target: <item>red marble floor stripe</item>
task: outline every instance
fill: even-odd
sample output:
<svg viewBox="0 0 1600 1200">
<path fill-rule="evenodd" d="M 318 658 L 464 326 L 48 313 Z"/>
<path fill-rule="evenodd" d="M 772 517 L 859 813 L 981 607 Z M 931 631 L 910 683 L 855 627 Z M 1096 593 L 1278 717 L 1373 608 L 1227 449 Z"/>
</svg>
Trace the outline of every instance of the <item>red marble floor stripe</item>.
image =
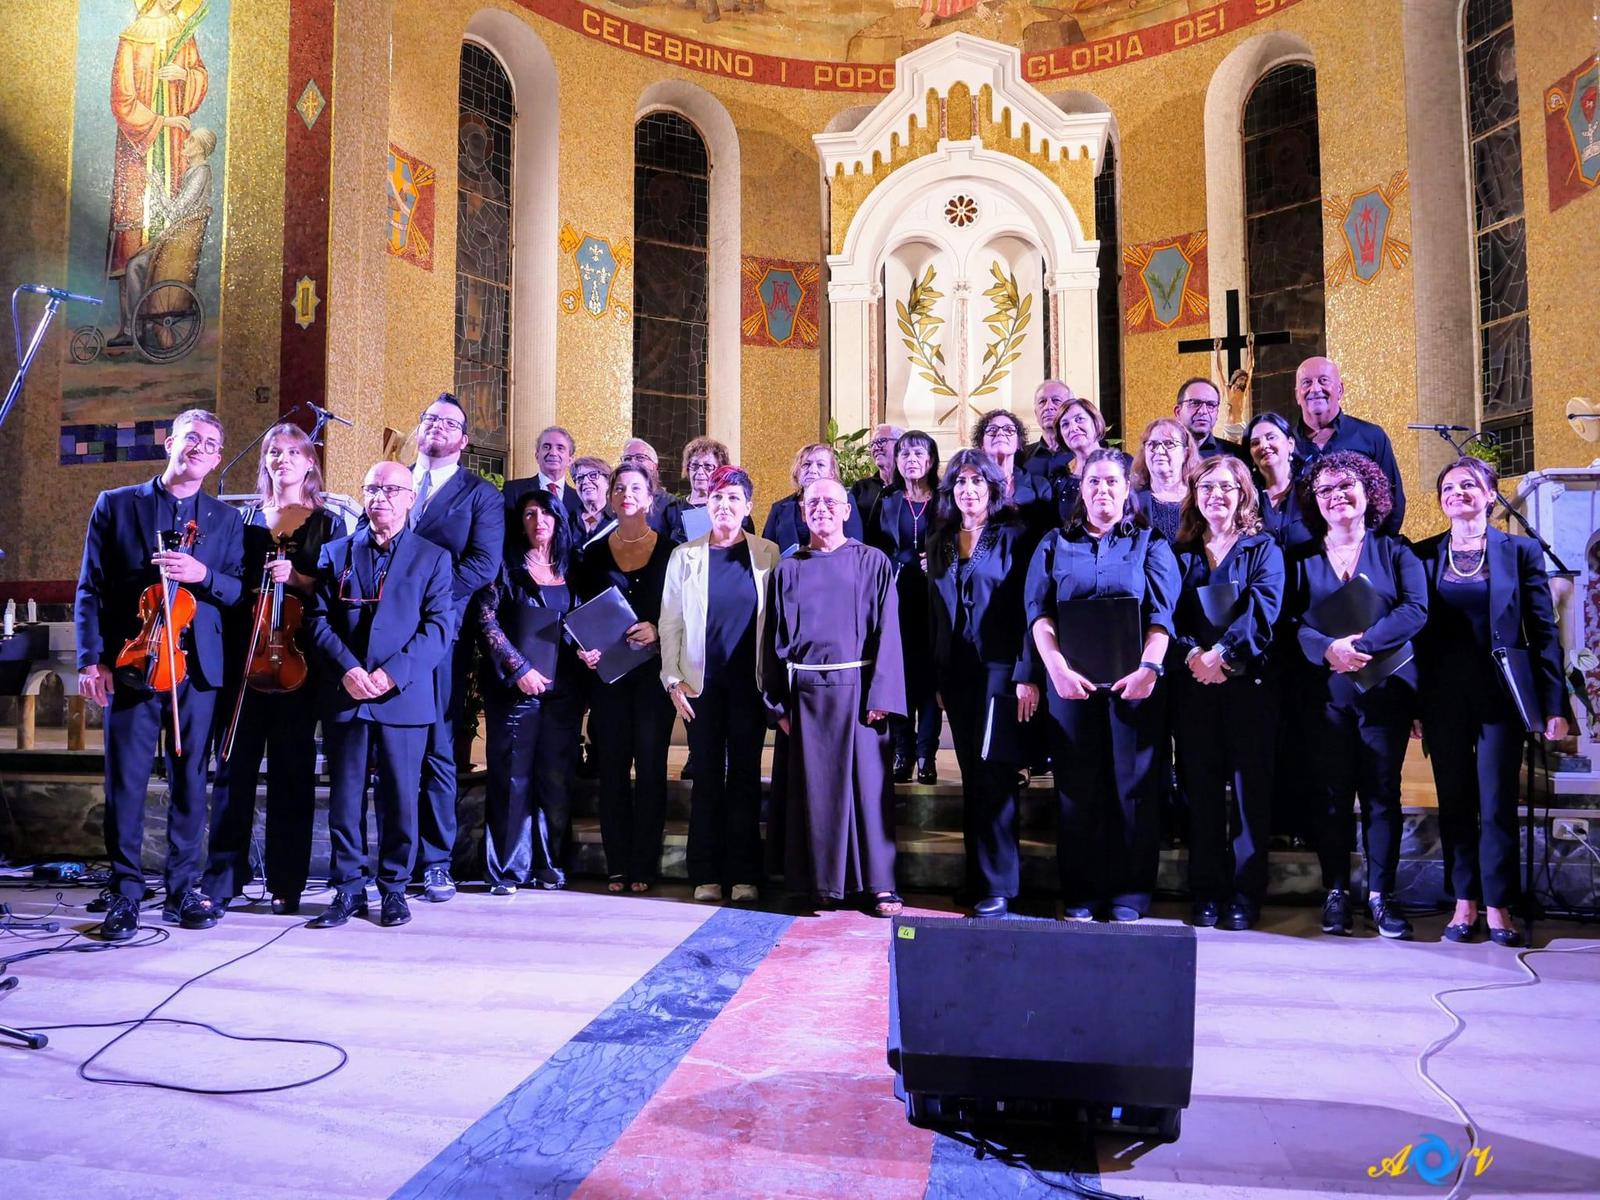
<svg viewBox="0 0 1600 1200">
<path fill-rule="evenodd" d="M 843 912 L 797 920 L 575 1193 L 580 1200 L 620 1197 L 836 1197 L 871 1200 L 916 1200 L 927 1187 L 933 1137 L 907 1124 L 886 1060 L 888 923 Z"/>
</svg>

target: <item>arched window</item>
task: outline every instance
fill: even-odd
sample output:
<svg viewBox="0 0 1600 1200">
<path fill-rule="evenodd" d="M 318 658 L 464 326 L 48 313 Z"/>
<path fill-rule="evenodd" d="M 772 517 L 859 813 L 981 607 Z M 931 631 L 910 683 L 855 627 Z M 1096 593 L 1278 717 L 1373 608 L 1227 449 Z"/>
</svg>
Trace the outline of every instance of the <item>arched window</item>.
<svg viewBox="0 0 1600 1200">
<path fill-rule="evenodd" d="M 1463 9 L 1464 70 L 1477 281 L 1480 419 L 1482 427 L 1499 435 L 1501 474 L 1523 474 L 1533 466 L 1531 372 L 1521 139 L 1518 120 L 1518 88 L 1511 0 L 1467 0 Z"/>
<path fill-rule="evenodd" d="M 1117 165 L 1115 144 L 1107 139 L 1102 167 L 1095 180 L 1095 227 L 1100 246 L 1097 264 L 1099 272 L 1097 300 L 1099 356 L 1099 388 L 1098 405 L 1108 424 L 1120 428 L 1122 417 L 1121 297 L 1122 289 L 1122 260 L 1119 231 Z"/>
<path fill-rule="evenodd" d="M 454 371 L 454 391 L 468 415 L 472 440 L 462 460 L 469 469 L 505 475 L 509 439 L 512 255 L 512 144 L 515 109 L 510 79 L 500 61 L 483 46 L 467 41 L 462 45 L 459 99 L 457 247 Z"/>
<path fill-rule="evenodd" d="M 1258 349 L 1252 393 L 1256 411 L 1276 411 L 1293 417 L 1297 412 L 1294 390 L 1295 371 L 1299 361 L 1325 352 L 1325 307 L 1320 165 L 1315 68 L 1297 61 L 1273 68 L 1258 80 L 1245 103 L 1243 129 L 1246 258 L 1249 329 L 1290 331 L 1293 344 Z"/>
<path fill-rule="evenodd" d="M 663 486 L 674 487 L 683 445 L 705 432 L 709 352 L 709 222 L 710 164 L 705 143 L 695 126 L 675 111 L 655 111 L 640 118 L 635 127 L 634 212 L 634 358 L 633 433 L 656 447 L 663 465 Z"/>
</svg>

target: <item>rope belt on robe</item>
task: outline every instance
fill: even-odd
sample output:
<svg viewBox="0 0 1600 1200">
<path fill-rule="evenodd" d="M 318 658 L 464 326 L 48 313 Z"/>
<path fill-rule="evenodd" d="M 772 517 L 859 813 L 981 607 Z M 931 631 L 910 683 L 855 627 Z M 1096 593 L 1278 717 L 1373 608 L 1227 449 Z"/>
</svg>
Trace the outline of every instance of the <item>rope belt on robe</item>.
<svg viewBox="0 0 1600 1200">
<path fill-rule="evenodd" d="M 851 662 L 827 664 L 805 664 L 791 663 L 787 664 L 789 679 L 792 686 L 795 673 L 800 671 L 819 672 L 823 673 L 862 668 L 871 664 L 876 660 L 860 660 Z"/>
</svg>

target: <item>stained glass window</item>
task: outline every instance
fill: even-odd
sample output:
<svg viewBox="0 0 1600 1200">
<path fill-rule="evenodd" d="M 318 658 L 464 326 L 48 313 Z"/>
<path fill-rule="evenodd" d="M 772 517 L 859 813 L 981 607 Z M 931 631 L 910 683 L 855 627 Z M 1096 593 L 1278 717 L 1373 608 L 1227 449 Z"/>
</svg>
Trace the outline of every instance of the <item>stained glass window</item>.
<svg viewBox="0 0 1600 1200">
<path fill-rule="evenodd" d="M 1521 474 L 1533 467 L 1531 363 L 1529 345 L 1527 267 L 1516 60 L 1511 0 L 1468 0 L 1463 13 L 1463 42 L 1477 270 L 1480 419 L 1483 428 L 1498 435 L 1502 475 Z"/>
<path fill-rule="evenodd" d="M 1108 426 L 1120 427 L 1122 411 L 1121 306 L 1121 257 L 1117 201 L 1117 164 L 1114 144 L 1108 139 L 1101 171 L 1095 181 L 1095 213 L 1096 235 L 1099 240 L 1097 300 L 1099 337 L 1100 386 L 1097 401 Z"/>
<path fill-rule="evenodd" d="M 692 124 L 678 113 L 662 111 L 643 116 L 635 126 L 634 208 L 635 232 L 633 433 L 656 447 L 663 465 L 663 485 L 674 488 L 683 445 L 705 430 L 709 350 L 708 307 L 709 162 L 705 142 Z"/>
<path fill-rule="evenodd" d="M 459 99 L 456 315 L 454 350 L 454 392 L 468 413 L 472 443 L 462 461 L 477 471 L 504 475 L 508 445 L 510 378 L 512 255 L 512 139 L 516 114 L 510 80 L 498 59 L 484 47 L 467 41 L 462 47 Z"/>
<path fill-rule="evenodd" d="M 1297 419 L 1294 378 L 1300 360 L 1325 353 L 1325 308 L 1319 141 L 1315 69 L 1308 64 L 1292 63 L 1272 69 L 1256 83 L 1245 105 L 1243 134 L 1248 314 L 1250 330 L 1289 330 L 1292 343 L 1257 349 L 1252 391 L 1255 412 L 1275 411 Z"/>
</svg>

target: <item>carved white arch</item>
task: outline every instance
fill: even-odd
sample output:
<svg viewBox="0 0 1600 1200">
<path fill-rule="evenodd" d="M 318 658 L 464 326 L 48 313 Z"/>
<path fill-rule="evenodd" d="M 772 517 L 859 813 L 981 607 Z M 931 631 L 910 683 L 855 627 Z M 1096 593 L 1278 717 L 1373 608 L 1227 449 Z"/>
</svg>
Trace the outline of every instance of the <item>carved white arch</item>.
<svg viewBox="0 0 1600 1200">
<path fill-rule="evenodd" d="M 524 20 L 502 9 L 482 9 L 469 19 L 464 36 L 494 54 L 510 78 L 517 117 L 513 132 L 511 381 L 507 476 L 533 473 L 538 431 L 556 422 L 558 176 L 559 82 L 553 59 L 545 44 Z"/>
<path fill-rule="evenodd" d="M 1288 31 L 1274 31 L 1247 39 L 1220 62 L 1208 85 L 1204 113 L 1209 286 L 1212 333 L 1223 333 L 1226 307 L 1217 300 L 1232 288 L 1248 296 L 1243 165 L 1243 113 L 1252 89 L 1265 74 L 1277 67 L 1293 61 L 1315 66 L 1313 51 L 1303 39 Z"/>
<path fill-rule="evenodd" d="M 709 355 L 707 381 L 706 433 L 727 445 L 732 461 L 739 461 L 741 452 L 741 355 L 740 316 L 741 224 L 742 202 L 740 150 L 737 130 L 725 107 L 709 93 L 690 82 L 675 79 L 658 81 L 646 88 L 639 98 L 635 121 L 655 111 L 674 111 L 694 125 L 706 144 L 710 172 L 708 239 L 709 264 L 708 329 Z"/>
</svg>

